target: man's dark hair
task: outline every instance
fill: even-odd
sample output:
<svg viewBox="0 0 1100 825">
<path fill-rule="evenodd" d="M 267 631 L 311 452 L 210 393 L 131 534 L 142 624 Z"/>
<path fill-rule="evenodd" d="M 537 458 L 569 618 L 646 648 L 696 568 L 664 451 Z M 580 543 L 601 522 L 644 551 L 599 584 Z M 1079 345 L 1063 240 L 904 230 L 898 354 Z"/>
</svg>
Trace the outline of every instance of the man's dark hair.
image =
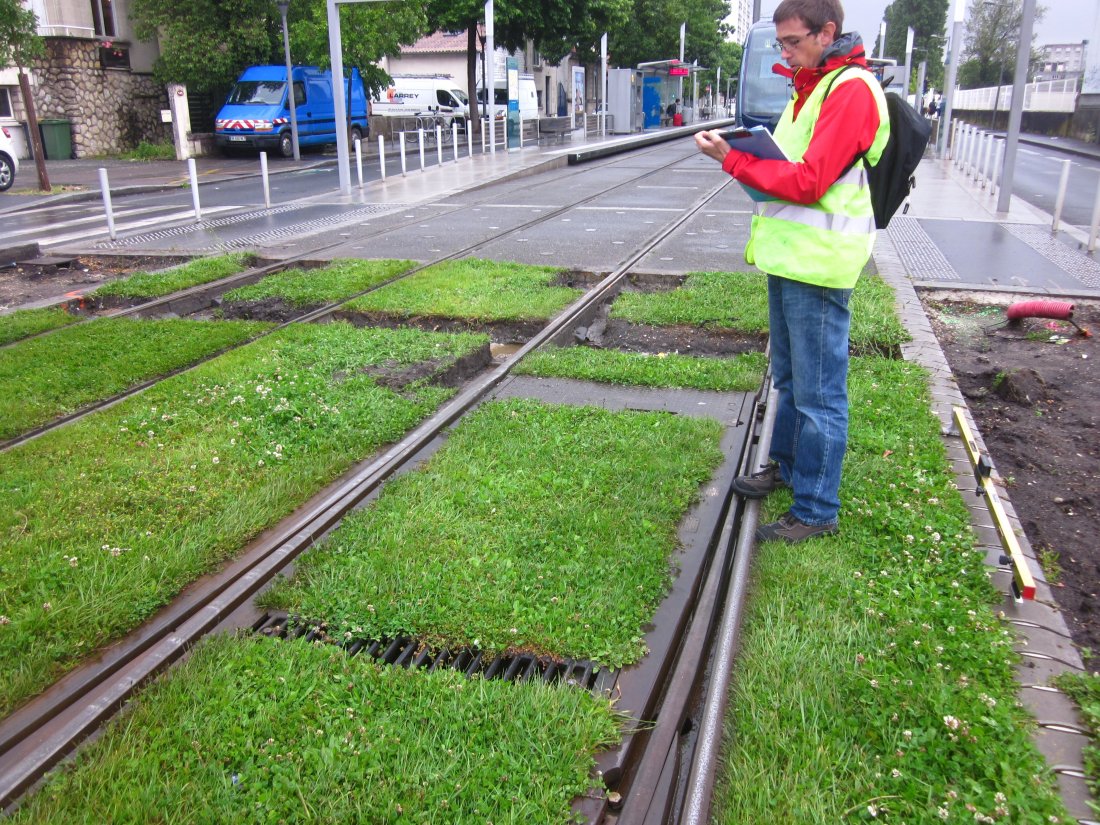
<svg viewBox="0 0 1100 825">
<path fill-rule="evenodd" d="M 799 18 L 806 23 L 812 33 L 819 32 L 827 22 L 834 22 L 836 26 L 836 37 L 843 33 L 843 9 L 839 0 L 782 0 L 773 15 L 773 22 L 778 23 L 795 18 Z"/>
</svg>

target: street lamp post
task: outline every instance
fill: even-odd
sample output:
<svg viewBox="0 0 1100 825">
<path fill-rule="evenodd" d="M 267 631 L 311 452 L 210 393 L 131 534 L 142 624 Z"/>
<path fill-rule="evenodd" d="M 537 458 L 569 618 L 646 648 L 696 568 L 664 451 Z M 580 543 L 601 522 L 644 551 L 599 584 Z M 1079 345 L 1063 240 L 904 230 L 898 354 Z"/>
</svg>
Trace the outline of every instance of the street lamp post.
<svg viewBox="0 0 1100 825">
<path fill-rule="evenodd" d="M 997 212 L 1005 212 L 1009 210 L 1019 138 L 1022 121 L 1023 100 L 1025 92 L 1030 61 L 1031 45 L 1036 4 L 1035 0 L 1023 0 L 1022 16 L 1012 97 L 1009 116 L 1004 163 L 998 195 Z"/>
<path fill-rule="evenodd" d="M 944 95 L 945 100 L 944 109 L 940 119 L 939 154 L 941 158 L 945 157 L 949 138 L 950 124 L 953 111 L 953 102 L 962 37 L 962 33 L 965 10 L 965 0 L 956 0 L 954 20 L 951 38 L 951 46 Z"/>
<path fill-rule="evenodd" d="M 294 93 L 287 21 L 287 17 L 290 0 L 275 0 L 281 16 L 288 95 L 288 105 L 290 113 L 292 141 L 293 147 L 293 159 L 300 162 L 299 135 L 296 114 L 296 105 Z"/>
</svg>

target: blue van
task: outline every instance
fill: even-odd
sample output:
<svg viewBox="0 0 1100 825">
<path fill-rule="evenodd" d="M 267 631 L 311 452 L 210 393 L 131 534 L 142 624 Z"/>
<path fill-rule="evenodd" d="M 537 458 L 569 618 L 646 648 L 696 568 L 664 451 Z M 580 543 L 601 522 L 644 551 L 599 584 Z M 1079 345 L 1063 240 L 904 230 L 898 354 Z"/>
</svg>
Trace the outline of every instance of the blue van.
<svg viewBox="0 0 1100 825">
<path fill-rule="evenodd" d="M 294 156 L 285 67 L 274 65 L 248 67 L 234 85 L 215 122 L 215 142 L 223 152 L 239 149 L 263 150 L 276 148 L 283 157 Z M 327 145 L 337 142 L 331 72 L 308 66 L 294 66 L 292 72 L 300 147 Z M 369 136 L 368 103 L 359 69 L 353 69 L 345 77 L 345 99 L 351 115 L 350 141 Z"/>
</svg>

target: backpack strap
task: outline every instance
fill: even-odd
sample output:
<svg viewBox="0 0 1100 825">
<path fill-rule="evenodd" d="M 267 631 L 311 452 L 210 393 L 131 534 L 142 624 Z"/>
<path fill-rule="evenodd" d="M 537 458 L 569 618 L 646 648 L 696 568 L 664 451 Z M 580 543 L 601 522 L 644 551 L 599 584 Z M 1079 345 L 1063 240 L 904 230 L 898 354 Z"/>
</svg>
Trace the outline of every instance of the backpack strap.
<svg viewBox="0 0 1100 825">
<path fill-rule="evenodd" d="M 850 69 L 862 70 L 864 68 L 850 63 L 844 66 L 836 72 L 830 80 L 822 99 L 822 106 L 835 84 L 842 74 Z M 856 162 L 862 159 L 866 169 L 870 168 L 866 158 L 866 151 L 856 155 L 841 173 L 838 179 L 846 174 L 855 166 Z"/>
</svg>

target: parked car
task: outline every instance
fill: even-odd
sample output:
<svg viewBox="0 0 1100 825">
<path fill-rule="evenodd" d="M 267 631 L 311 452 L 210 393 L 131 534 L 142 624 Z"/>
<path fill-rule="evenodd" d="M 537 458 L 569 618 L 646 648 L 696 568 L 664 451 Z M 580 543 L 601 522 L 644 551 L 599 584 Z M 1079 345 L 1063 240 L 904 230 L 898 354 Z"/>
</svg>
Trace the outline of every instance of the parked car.
<svg viewBox="0 0 1100 825">
<path fill-rule="evenodd" d="M 222 151 L 237 149 L 277 149 L 284 158 L 294 155 L 285 67 L 273 65 L 247 67 L 235 84 L 215 121 L 215 142 Z M 321 146 L 336 143 L 336 126 L 331 72 L 308 66 L 292 67 L 295 109 L 300 147 Z M 351 114 L 350 137 L 352 141 L 369 136 L 368 105 L 363 82 L 357 68 L 344 76 L 346 105 Z"/>
<path fill-rule="evenodd" d="M 18 168 L 18 159 L 15 149 L 14 140 L 8 127 L 0 127 L 0 191 L 6 191 L 13 185 Z"/>
</svg>

